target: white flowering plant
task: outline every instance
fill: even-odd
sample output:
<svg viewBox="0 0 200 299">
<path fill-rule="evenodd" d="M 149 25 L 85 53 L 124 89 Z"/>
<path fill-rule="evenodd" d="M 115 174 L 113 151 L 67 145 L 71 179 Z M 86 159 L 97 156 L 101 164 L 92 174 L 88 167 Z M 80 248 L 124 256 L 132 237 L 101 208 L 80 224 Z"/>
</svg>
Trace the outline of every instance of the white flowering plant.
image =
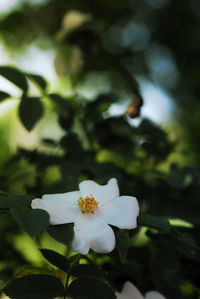
<svg viewBox="0 0 200 299">
<path fill-rule="evenodd" d="M 131 195 L 120 196 L 118 184 L 116 178 L 111 178 L 106 185 L 101 185 L 91 180 L 85 180 L 79 184 L 79 191 L 73 191 L 64 193 L 48 194 L 43 195 L 41 199 L 37 198 L 31 201 L 31 210 L 20 215 L 18 208 L 11 208 L 11 213 L 16 220 L 23 226 L 28 214 L 31 222 L 34 218 L 39 221 L 41 216 L 46 225 L 49 233 L 58 240 L 68 246 L 68 248 L 73 253 L 69 260 L 53 250 L 45 249 L 40 250 L 43 256 L 51 263 L 67 274 L 66 284 L 64 288 L 59 279 L 55 277 L 47 275 L 34 275 L 18 278 L 9 284 L 3 291 L 12 298 L 18 298 L 18 294 L 15 294 L 16 288 L 23 284 L 32 285 L 39 283 L 43 284 L 41 290 L 32 290 L 34 296 L 40 297 L 44 290 L 43 298 L 54 298 L 51 296 L 59 296 L 77 298 L 91 298 L 94 296 L 98 298 L 120 298 L 126 299 L 130 298 L 139 299 L 143 298 L 139 291 L 130 282 L 126 282 L 121 293 L 115 292 L 109 285 L 105 284 L 106 273 L 95 266 L 94 261 L 85 255 L 93 256 L 94 253 L 104 254 L 108 254 L 113 252 L 116 246 L 117 248 L 120 260 L 125 261 L 129 243 L 129 235 L 127 230 L 132 230 L 137 228 L 137 218 L 139 215 L 139 205 L 137 199 Z M 165 298 L 156 292 L 149 292 L 144 298 Z M 31 228 L 31 232 L 25 225 L 24 227 L 29 233 L 38 234 L 37 228 Z M 90 264 L 83 264 L 79 262 L 85 258 Z M 53 288 L 51 295 L 44 292 Z M 116 227 L 120 230 L 114 232 L 111 226 Z M 28 290 L 23 290 L 19 298 Z M 77 275 L 77 279 L 73 280 Z"/>
<path fill-rule="evenodd" d="M 33 209 L 41 209 L 47 211 L 50 217 L 50 224 L 55 225 L 71 223 L 74 223 L 73 231 L 74 235 L 72 242 L 72 250 L 81 254 L 87 254 L 90 249 L 98 253 L 110 253 L 115 247 L 115 236 L 113 231 L 108 224 L 115 226 L 122 229 L 134 229 L 137 225 L 137 217 L 139 214 L 139 206 L 136 198 L 131 196 L 119 196 L 119 190 L 117 180 L 113 178 L 109 180 L 108 185 L 101 186 L 93 181 L 84 181 L 79 184 L 80 191 L 69 192 L 61 194 L 44 195 L 41 199 L 34 199 L 31 205 Z"/>
<path fill-rule="evenodd" d="M 5 295 L 12 299 L 51 299 L 55 298 L 90 299 L 196 299 L 200 294 L 200 289 L 196 278 L 200 272 L 198 265 L 200 254 L 199 246 L 198 185 L 197 173 L 190 169 L 180 167 L 176 164 L 170 165 L 167 159 L 174 149 L 174 145 L 169 139 L 167 133 L 149 120 L 144 119 L 137 128 L 131 124 L 127 114 L 119 117 L 108 116 L 109 107 L 118 99 L 112 94 L 100 95 L 91 102 L 81 101 L 74 96 L 65 97 L 56 93 L 48 93 L 45 79 L 37 75 L 28 74 L 9 66 L 2 66 L 0 70 L 0 74 L 22 89 L 17 109 L 20 122 L 28 133 L 39 126 L 37 133 L 40 139 L 34 149 L 19 148 L 4 165 L 1 182 L 0 205 L 1 254 L 2 258 L 0 283 L 1 291 L 0 295 Z M 56 115 L 56 124 L 62 132 L 58 139 L 52 131 L 48 138 L 43 137 L 39 120 L 45 119 L 44 110 L 52 109 Z M 142 104 L 142 99 L 136 84 L 135 89 L 137 101 L 128 107 L 128 114 L 133 113 L 133 107 L 137 102 L 137 115 Z M 30 80 L 42 90 L 42 96 L 30 96 Z M 2 92 L 0 96 L 7 99 L 9 95 Z"/>
</svg>

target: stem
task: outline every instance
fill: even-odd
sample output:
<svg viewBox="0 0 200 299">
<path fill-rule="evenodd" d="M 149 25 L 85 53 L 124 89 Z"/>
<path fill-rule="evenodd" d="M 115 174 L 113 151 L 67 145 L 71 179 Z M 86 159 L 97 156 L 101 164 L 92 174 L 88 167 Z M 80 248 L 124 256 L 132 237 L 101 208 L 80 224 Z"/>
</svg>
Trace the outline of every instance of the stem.
<svg viewBox="0 0 200 299">
<path fill-rule="evenodd" d="M 67 246 L 65 256 L 67 260 L 69 256 L 69 255 L 71 251 L 71 250 L 70 246 Z"/>
<path fill-rule="evenodd" d="M 70 269 L 67 275 L 66 285 L 64 293 L 64 295 L 63 299 L 66 299 L 67 293 L 67 289 L 69 281 L 71 270 L 72 269 Z"/>
<path fill-rule="evenodd" d="M 67 276 L 66 282 L 65 286 L 66 285 L 64 292 L 64 296 L 63 299 L 66 299 L 67 294 L 67 290 L 68 286 L 71 273 L 73 267 L 77 262 L 80 258 L 79 254 L 72 263 L 70 268 L 69 269 Z"/>
</svg>

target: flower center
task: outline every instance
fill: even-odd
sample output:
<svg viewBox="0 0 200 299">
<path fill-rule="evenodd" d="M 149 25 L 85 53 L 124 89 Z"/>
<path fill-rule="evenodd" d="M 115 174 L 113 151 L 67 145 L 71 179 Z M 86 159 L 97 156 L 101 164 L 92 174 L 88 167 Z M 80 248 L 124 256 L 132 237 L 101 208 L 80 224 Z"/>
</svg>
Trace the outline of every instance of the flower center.
<svg viewBox="0 0 200 299">
<path fill-rule="evenodd" d="M 92 195 L 91 193 L 91 196 L 88 196 L 84 198 L 80 197 L 78 201 L 78 205 L 80 208 L 83 214 L 89 213 L 93 213 L 98 207 L 98 203 Z"/>
</svg>

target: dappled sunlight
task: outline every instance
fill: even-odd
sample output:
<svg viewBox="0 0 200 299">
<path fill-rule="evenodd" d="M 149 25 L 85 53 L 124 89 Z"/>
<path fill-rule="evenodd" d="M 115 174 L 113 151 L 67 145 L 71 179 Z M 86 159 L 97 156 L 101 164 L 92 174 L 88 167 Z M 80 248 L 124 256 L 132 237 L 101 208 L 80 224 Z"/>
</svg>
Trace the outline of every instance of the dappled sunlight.
<svg viewBox="0 0 200 299">
<path fill-rule="evenodd" d="M 175 1 L 170 0 L 118 1 L 113 0 L 89 1 L 84 2 L 71 0 L 0 0 L 0 207 L 0 299 L 32 298 L 36 299 L 63 298 L 112 299 L 121 295 L 127 299 L 133 290 L 139 290 L 142 297 L 158 295 L 168 299 L 195 299 L 200 297 L 199 281 L 200 271 L 199 263 L 200 235 L 199 199 L 200 165 L 199 151 L 200 143 L 199 133 L 200 119 L 199 100 L 199 5 L 197 0 Z M 126 294 L 123 284 L 127 282 L 133 288 Z"/>
<path fill-rule="evenodd" d="M 1 0 L 0 3 L 0 15 L 3 14 L 3 15 L 10 12 L 15 9 L 20 7 L 20 5 L 24 4 L 24 1 L 22 0 Z M 26 4 L 27 3 L 35 5 L 42 4 L 48 1 L 49 0 L 26 0 Z"/>
<path fill-rule="evenodd" d="M 16 7 L 19 2 L 18 0 L 1 0 L 0 5 L 0 12 L 1 14 L 10 12 L 12 10 L 15 8 L 16 8 Z"/>
<path fill-rule="evenodd" d="M 141 114 L 139 118 L 135 119 L 130 119 L 129 122 L 134 125 L 139 125 L 139 124 L 143 118 L 147 118 L 153 121 L 158 124 L 166 125 L 169 121 L 173 121 L 174 104 L 173 99 L 169 96 L 165 90 L 158 86 L 146 80 L 141 78 L 139 80 L 141 89 L 141 93 L 143 97 L 144 103 L 141 110 Z M 119 104 L 114 104 L 110 106 L 109 113 L 111 115 L 121 115 L 125 113 L 126 108 L 130 102 L 130 100 Z"/>
</svg>

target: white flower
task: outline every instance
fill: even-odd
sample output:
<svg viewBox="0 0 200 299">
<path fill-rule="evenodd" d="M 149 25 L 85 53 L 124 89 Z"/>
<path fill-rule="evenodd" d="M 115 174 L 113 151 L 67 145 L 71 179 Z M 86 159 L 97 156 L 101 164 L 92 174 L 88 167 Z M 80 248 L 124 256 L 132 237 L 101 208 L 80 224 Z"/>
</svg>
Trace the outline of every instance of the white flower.
<svg viewBox="0 0 200 299">
<path fill-rule="evenodd" d="M 59 194 L 44 195 L 41 200 L 38 198 L 33 200 L 31 205 L 33 209 L 42 209 L 47 211 L 50 216 L 50 223 L 54 225 L 70 223 L 74 223 L 74 238 L 72 244 L 72 249 L 82 254 L 87 254 L 90 248 L 99 253 L 104 253 L 111 252 L 115 246 L 115 236 L 113 230 L 108 224 L 115 226 L 122 229 L 134 229 L 137 225 L 136 220 L 139 213 L 139 206 L 136 198 L 131 196 L 119 196 L 119 189 L 116 179 L 113 178 L 108 181 L 107 185 L 100 185 L 93 181 L 89 180 L 84 181 L 79 184 L 79 191 L 70 192 Z"/>
<path fill-rule="evenodd" d="M 119 299 L 166 299 L 164 296 L 159 293 L 155 291 L 150 291 L 146 293 L 145 298 L 139 291 L 131 282 L 127 281 L 124 285 L 121 293 L 116 292 L 116 298 Z"/>
</svg>

